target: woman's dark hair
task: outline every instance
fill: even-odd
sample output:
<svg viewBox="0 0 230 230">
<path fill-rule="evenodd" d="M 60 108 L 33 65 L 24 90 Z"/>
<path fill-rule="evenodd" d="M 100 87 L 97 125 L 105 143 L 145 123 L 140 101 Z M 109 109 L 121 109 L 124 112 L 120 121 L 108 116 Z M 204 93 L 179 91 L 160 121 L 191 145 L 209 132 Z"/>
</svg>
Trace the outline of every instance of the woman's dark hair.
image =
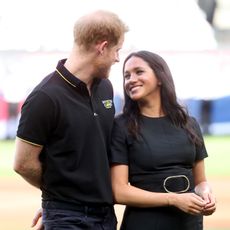
<svg viewBox="0 0 230 230">
<path fill-rule="evenodd" d="M 134 52 L 128 55 L 125 60 L 123 66 L 123 77 L 124 75 L 124 70 L 126 62 L 132 57 L 136 57 L 140 58 L 146 62 L 154 72 L 157 78 L 161 83 L 161 98 L 162 108 L 164 112 L 169 118 L 174 125 L 180 127 L 184 128 L 187 132 L 191 141 L 195 144 L 200 145 L 202 141 L 194 129 L 188 114 L 185 108 L 178 103 L 175 88 L 173 79 L 169 68 L 167 64 L 162 57 L 154 53 L 147 51 L 140 51 L 138 52 Z M 124 89 L 124 99 L 125 101 L 123 109 L 123 113 L 127 121 L 128 128 L 129 132 L 133 137 L 137 138 L 140 130 L 140 111 L 137 102 L 132 100 L 127 94 Z"/>
</svg>

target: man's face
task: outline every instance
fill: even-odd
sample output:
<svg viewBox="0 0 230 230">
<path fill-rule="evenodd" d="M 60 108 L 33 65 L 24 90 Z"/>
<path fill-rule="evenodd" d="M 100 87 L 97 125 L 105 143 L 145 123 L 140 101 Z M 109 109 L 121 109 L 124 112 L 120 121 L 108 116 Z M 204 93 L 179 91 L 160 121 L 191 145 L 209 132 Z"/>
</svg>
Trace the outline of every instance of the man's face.
<svg viewBox="0 0 230 230">
<path fill-rule="evenodd" d="M 112 47 L 105 47 L 103 54 L 103 55 L 100 56 L 98 61 L 97 62 L 94 75 L 100 78 L 108 78 L 109 76 L 110 70 L 112 65 L 120 61 L 119 56 L 119 52 L 122 47 L 124 41 L 124 37 L 122 37 L 118 43 L 118 44 Z"/>
</svg>

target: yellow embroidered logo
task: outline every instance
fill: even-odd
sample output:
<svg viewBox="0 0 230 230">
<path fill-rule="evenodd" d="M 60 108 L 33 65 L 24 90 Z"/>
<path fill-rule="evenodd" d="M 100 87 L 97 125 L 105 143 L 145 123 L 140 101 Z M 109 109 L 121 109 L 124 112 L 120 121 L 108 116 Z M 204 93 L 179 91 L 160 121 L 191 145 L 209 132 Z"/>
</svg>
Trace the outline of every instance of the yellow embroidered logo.
<svg viewBox="0 0 230 230">
<path fill-rule="evenodd" d="M 102 102 L 105 108 L 108 109 L 112 108 L 113 103 L 112 100 L 103 100 Z"/>
</svg>

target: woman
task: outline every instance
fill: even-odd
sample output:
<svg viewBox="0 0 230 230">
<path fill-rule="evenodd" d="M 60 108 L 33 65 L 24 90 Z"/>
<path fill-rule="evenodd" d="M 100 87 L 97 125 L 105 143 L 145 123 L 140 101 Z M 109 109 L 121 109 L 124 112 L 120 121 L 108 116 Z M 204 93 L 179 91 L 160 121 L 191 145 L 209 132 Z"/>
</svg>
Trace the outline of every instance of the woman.
<svg viewBox="0 0 230 230">
<path fill-rule="evenodd" d="M 215 200 L 210 188 L 206 180 L 204 165 L 204 159 L 207 155 L 202 135 L 198 124 L 195 119 L 190 116 L 177 101 L 174 84 L 170 71 L 166 63 L 159 55 L 146 51 L 141 51 L 130 54 L 125 60 L 123 67 L 125 101 L 123 113 L 115 118 L 112 136 L 111 157 L 110 155 L 112 184 L 115 202 L 126 205 L 121 228 L 127 230 L 167 230 L 171 229 L 192 230 L 203 230 L 202 215 L 211 215 L 215 210 Z"/>
</svg>

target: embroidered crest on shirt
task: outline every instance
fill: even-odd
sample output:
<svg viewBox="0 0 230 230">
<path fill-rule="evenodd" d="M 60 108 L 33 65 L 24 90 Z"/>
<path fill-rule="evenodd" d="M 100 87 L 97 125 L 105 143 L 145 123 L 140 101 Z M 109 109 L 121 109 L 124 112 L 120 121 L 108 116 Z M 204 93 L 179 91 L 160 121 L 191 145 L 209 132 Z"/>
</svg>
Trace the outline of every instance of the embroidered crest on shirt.
<svg viewBox="0 0 230 230">
<path fill-rule="evenodd" d="M 108 109 L 112 108 L 113 102 L 112 100 L 103 100 L 102 102 L 105 108 Z"/>
</svg>

